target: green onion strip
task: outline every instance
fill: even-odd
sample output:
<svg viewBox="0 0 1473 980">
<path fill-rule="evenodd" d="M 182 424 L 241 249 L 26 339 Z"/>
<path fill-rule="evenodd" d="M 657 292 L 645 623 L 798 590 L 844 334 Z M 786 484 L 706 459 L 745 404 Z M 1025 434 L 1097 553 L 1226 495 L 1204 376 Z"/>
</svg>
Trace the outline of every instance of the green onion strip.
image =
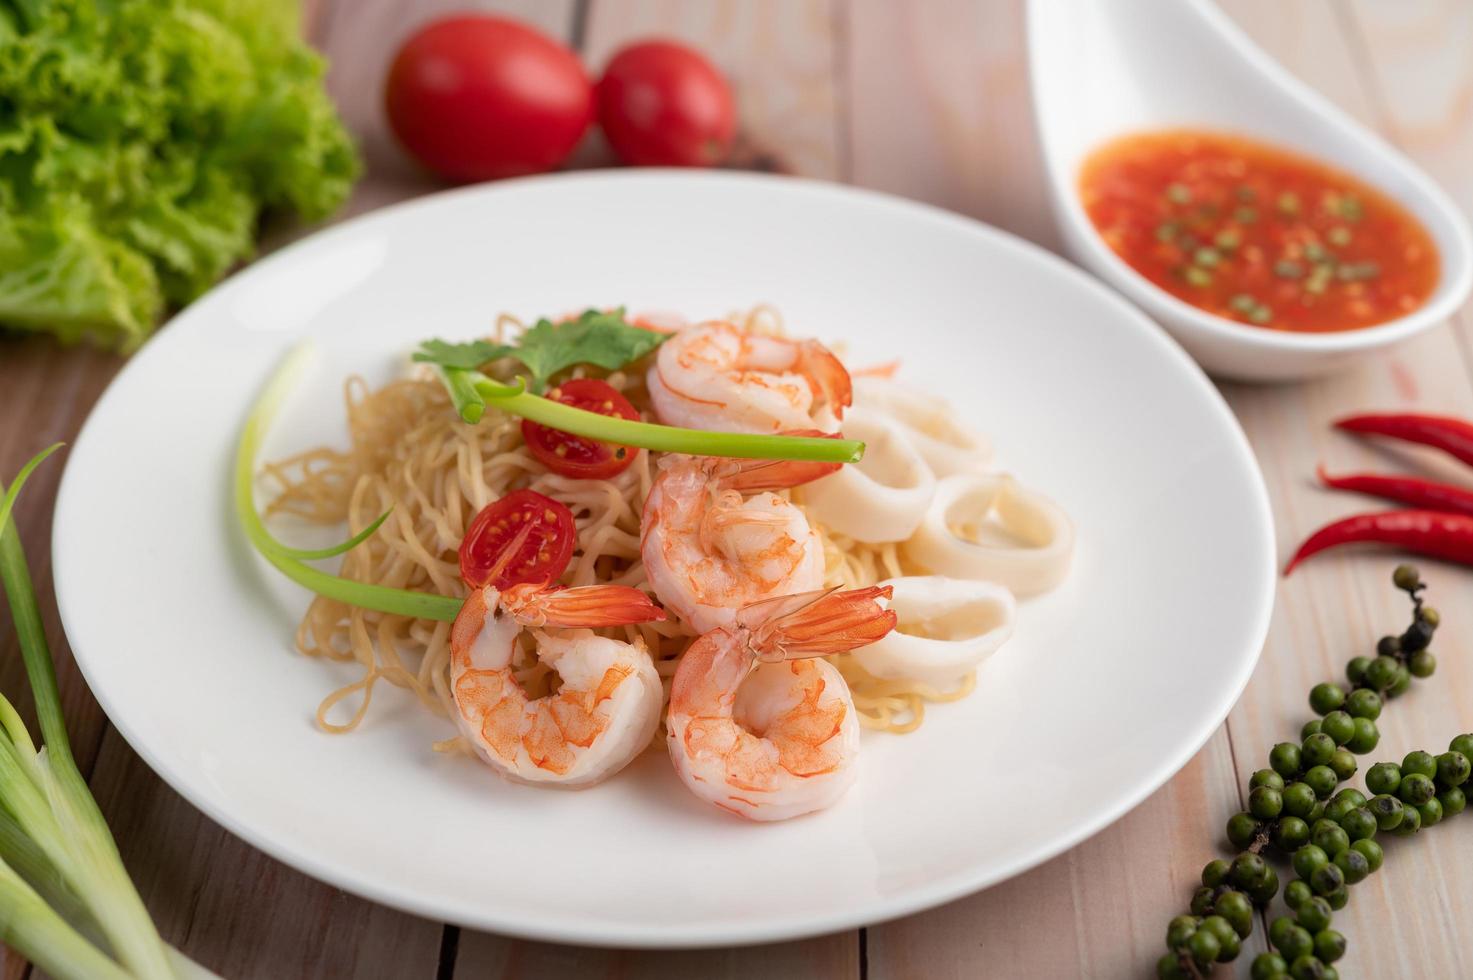
<svg viewBox="0 0 1473 980">
<path fill-rule="evenodd" d="M 303 344 L 292 351 L 270 379 L 247 418 L 237 448 L 234 477 L 234 500 L 237 518 L 251 544 L 269 562 L 294 582 L 317 594 L 353 606 L 422 619 L 452 622 L 461 608 L 461 599 L 358 582 L 330 574 L 304 563 L 304 557 L 326 557 L 347 549 L 343 546 L 316 552 L 291 548 L 271 536 L 255 507 L 253 489 L 254 464 L 258 449 L 287 394 L 312 357 L 312 348 Z M 363 540 L 387 518 L 386 514 L 346 544 L 350 546 Z"/>
<path fill-rule="evenodd" d="M 480 420 L 489 401 L 494 408 L 559 430 L 599 441 L 634 446 L 656 451 L 720 457 L 853 463 L 861 460 L 865 447 L 862 441 L 813 437 L 719 432 L 674 427 L 606 416 L 570 406 L 527 392 L 522 384 L 510 385 L 499 383 L 476 371 L 441 366 L 440 375 L 459 415 L 470 424 Z"/>
</svg>

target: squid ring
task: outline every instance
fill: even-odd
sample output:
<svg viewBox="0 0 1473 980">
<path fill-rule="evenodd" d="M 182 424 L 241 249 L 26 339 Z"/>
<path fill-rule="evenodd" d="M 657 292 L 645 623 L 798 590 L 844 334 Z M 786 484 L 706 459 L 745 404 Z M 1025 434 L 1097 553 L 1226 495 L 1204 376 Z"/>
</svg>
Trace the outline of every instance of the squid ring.
<svg viewBox="0 0 1473 980">
<path fill-rule="evenodd" d="M 909 440 L 904 429 L 881 414 L 857 408 L 847 412 L 843 428 L 845 436 L 866 442 L 864 458 L 802 488 L 802 502 L 810 514 L 832 531 L 864 543 L 880 543 L 906 540 L 915 532 L 925 516 L 936 487 L 935 476 Z"/>
<path fill-rule="evenodd" d="M 931 572 L 955 578 L 977 579 L 1002 583 L 1018 596 L 1038 594 L 1056 587 L 1067 574 L 1074 546 L 1074 528 L 1065 513 L 1053 501 L 1022 487 L 1010 475 L 951 476 L 939 482 L 932 504 L 915 534 L 904 546 L 905 557 Z M 983 526 L 991 516 L 1004 534 L 983 538 Z"/>
<path fill-rule="evenodd" d="M 990 441 L 983 435 L 959 423 L 953 409 L 941 397 L 887 379 L 862 377 L 853 379 L 856 406 L 887 416 L 904 430 L 910 442 L 938 478 L 960 473 L 983 472 L 989 467 L 993 456 Z"/>
<path fill-rule="evenodd" d="M 893 590 L 887 606 L 897 614 L 897 627 L 879 640 L 853 651 L 851 656 L 868 674 L 885 679 L 913 679 L 941 688 L 953 686 L 1008 641 L 1014 629 L 1016 602 L 1009 589 L 994 583 L 937 576 L 906 576 L 879 583 Z"/>
</svg>

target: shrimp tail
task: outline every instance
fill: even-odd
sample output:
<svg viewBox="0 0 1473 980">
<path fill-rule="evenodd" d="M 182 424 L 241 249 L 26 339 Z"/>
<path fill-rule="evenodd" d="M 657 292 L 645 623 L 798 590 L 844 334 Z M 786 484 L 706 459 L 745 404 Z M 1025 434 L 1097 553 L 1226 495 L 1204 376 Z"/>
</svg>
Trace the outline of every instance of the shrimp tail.
<svg viewBox="0 0 1473 980">
<path fill-rule="evenodd" d="M 796 460 L 745 459 L 726 459 L 716 464 L 712 474 L 720 487 L 746 494 L 797 487 L 837 472 L 844 464 L 840 463 Z M 784 431 L 781 435 L 821 438 L 840 438 L 841 434 L 806 429 Z"/>
<path fill-rule="evenodd" d="M 759 660 L 776 661 L 826 655 L 848 651 L 877 641 L 894 629 L 897 619 L 895 612 L 881 606 L 876 600 L 891 598 L 891 586 L 871 586 L 847 591 L 824 590 L 777 597 L 749 604 L 737 614 L 737 624 L 751 632 L 751 644 Z"/>
<path fill-rule="evenodd" d="M 548 588 L 531 584 L 514 586 L 502 594 L 502 605 L 521 625 L 537 627 L 549 626 L 557 628 L 591 628 L 659 621 L 666 619 L 664 611 L 653 603 L 646 593 L 629 586 L 602 585 L 568 588 Z"/>
<path fill-rule="evenodd" d="M 842 419 L 844 412 L 852 403 L 852 384 L 850 374 L 839 359 L 825 346 L 815 341 L 806 341 L 801 344 L 800 371 L 805 374 L 814 393 L 826 401 L 836 418 Z"/>
</svg>

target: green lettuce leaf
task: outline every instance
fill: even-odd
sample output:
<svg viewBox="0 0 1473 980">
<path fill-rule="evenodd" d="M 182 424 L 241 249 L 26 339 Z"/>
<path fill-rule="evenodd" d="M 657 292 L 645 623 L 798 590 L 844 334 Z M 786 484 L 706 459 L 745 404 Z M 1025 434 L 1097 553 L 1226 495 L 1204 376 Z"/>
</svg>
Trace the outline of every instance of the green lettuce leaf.
<svg viewBox="0 0 1473 980">
<path fill-rule="evenodd" d="M 263 212 L 291 211 L 310 221 L 325 217 L 344 201 L 360 169 L 356 152 L 322 87 L 323 63 L 299 38 L 296 0 L 0 0 L 0 327 L 48 332 L 68 341 L 84 338 L 127 350 L 141 342 L 167 307 L 189 302 L 251 253 Z"/>
</svg>

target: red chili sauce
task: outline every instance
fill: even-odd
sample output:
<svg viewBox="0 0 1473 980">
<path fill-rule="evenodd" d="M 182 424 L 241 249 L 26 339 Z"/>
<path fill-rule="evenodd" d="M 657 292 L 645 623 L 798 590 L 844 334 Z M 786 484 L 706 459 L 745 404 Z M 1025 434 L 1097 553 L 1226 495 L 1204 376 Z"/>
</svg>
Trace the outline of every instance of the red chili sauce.
<svg viewBox="0 0 1473 980">
<path fill-rule="evenodd" d="M 1107 143 L 1088 158 L 1081 171 L 1080 192 L 1086 212 L 1106 243 L 1136 271 L 1169 293 L 1208 312 L 1256 326 L 1296 332 L 1323 332 L 1359 329 L 1396 318 L 1424 304 L 1438 283 L 1438 250 L 1425 228 L 1399 204 L 1366 183 L 1317 161 L 1250 140 L 1207 132 L 1167 131 L 1134 135 Z"/>
</svg>

